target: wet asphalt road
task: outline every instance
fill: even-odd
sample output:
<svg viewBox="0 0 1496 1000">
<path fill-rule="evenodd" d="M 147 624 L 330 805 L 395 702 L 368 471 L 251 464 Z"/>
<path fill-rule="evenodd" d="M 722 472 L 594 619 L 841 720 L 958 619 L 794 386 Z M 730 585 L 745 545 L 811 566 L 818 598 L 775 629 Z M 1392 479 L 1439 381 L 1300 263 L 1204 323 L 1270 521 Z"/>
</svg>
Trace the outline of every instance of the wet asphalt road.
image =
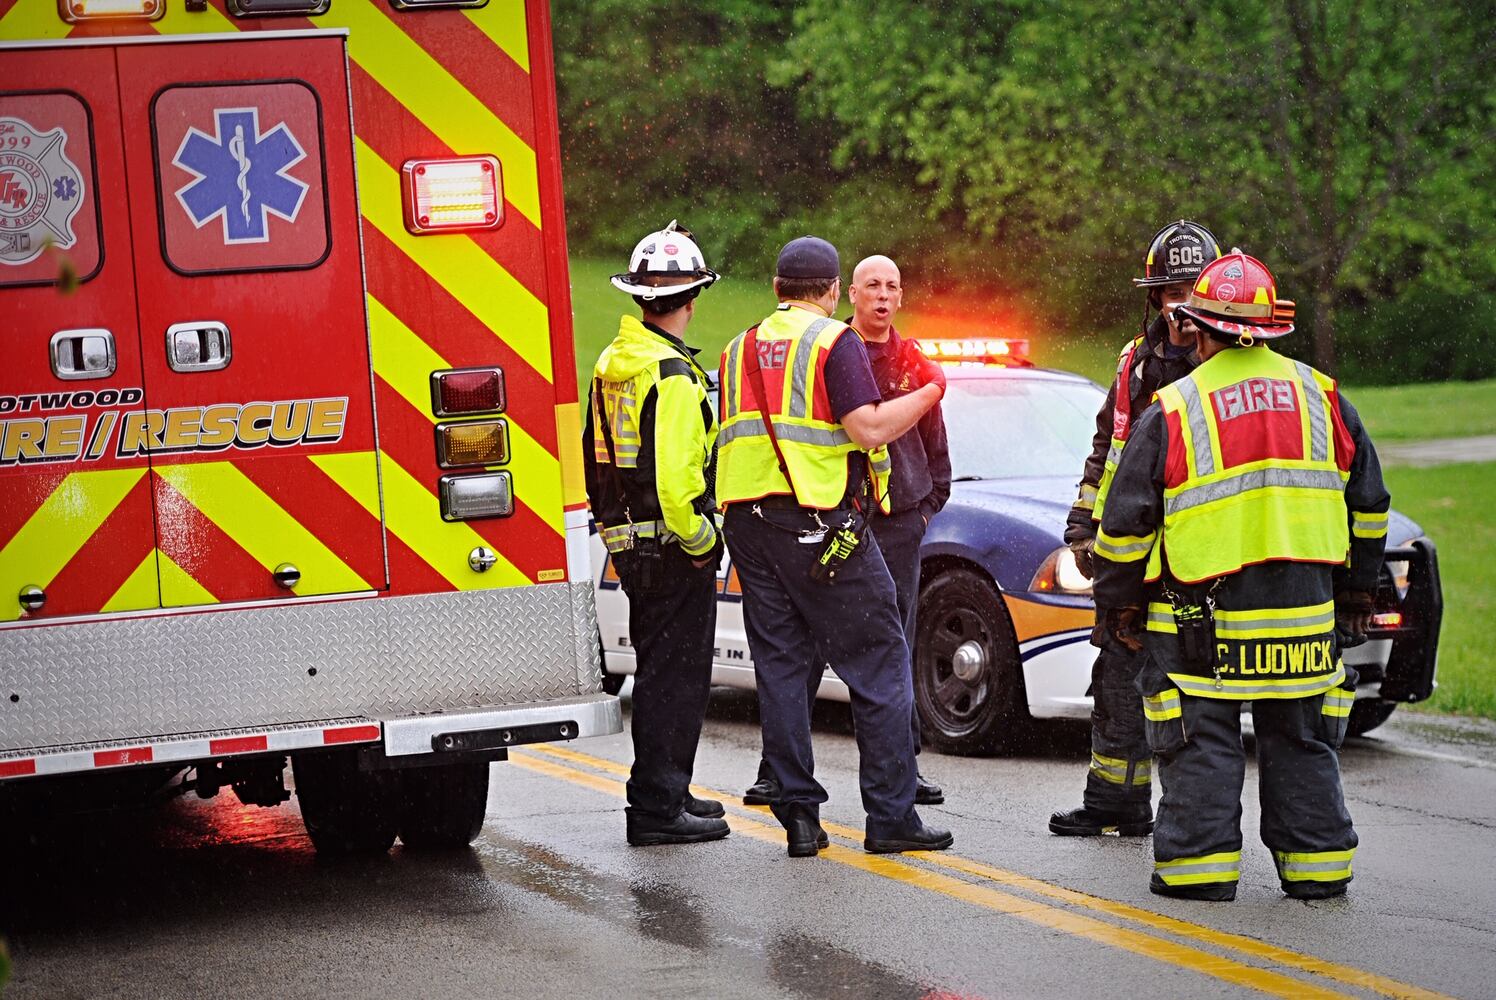
<svg viewBox="0 0 1496 1000">
<path fill-rule="evenodd" d="M 494 768 L 488 823 L 472 851 L 328 861 L 314 857 L 294 808 L 242 808 L 231 795 L 91 820 L 89 836 L 59 836 L 45 850 L 6 855 L 0 913 L 16 966 L 6 999 L 39 997 L 768 997 L 803 998 L 1354 996 L 1496 996 L 1496 727 L 1395 720 L 1372 738 L 1352 741 L 1343 754 L 1347 788 L 1362 842 L 1350 897 L 1317 904 L 1282 898 L 1268 854 L 1255 840 L 1256 802 L 1246 802 L 1244 876 L 1235 904 L 1165 901 L 1145 891 L 1150 859 L 1147 840 L 1060 840 L 1045 832 L 1047 813 L 1078 800 L 1086 757 L 1083 728 L 1051 726 L 1045 748 L 1014 759 L 966 759 L 927 754 L 922 768 L 946 787 L 949 804 L 925 812 L 956 833 L 955 851 L 895 861 L 862 854 L 854 747 L 844 706 L 818 707 L 816 741 L 834 847 L 816 860 L 790 861 L 771 818 L 729 801 L 730 839 L 687 848 L 629 849 L 623 842 L 621 764 L 630 758 L 626 736 L 518 753 Z M 739 792 L 753 777 L 758 747 L 752 696 L 723 690 L 716 695 L 698 765 L 698 782 L 707 789 Z"/>
</svg>

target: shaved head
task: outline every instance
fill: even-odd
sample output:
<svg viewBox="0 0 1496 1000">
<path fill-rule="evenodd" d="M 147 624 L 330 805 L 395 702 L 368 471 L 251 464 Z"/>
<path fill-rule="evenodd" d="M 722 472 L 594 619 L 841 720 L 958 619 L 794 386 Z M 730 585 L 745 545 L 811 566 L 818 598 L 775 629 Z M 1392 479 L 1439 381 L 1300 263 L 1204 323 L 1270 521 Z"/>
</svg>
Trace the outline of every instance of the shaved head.
<svg viewBox="0 0 1496 1000">
<path fill-rule="evenodd" d="M 893 260 L 883 255 L 874 255 L 865 258 L 856 265 L 849 288 L 849 296 L 854 312 L 852 325 L 866 341 L 881 342 L 888 340 L 895 315 L 902 304 L 902 288 L 900 271 Z"/>
</svg>

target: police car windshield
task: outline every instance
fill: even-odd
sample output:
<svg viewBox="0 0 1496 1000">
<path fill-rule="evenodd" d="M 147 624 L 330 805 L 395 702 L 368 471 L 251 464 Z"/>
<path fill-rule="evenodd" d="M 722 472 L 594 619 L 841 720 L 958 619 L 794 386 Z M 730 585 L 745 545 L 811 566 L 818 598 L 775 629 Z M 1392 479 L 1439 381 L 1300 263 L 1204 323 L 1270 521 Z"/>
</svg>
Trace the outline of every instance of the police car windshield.
<svg viewBox="0 0 1496 1000">
<path fill-rule="evenodd" d="M 1078 477 L 1089 452 L 1097 414 L 1105 394 L 1089 383 L 1022 377 L 997 377 L 989 379 L 951 378 L 943 411 L 949 437 L 953 479 L 991 479 L 1060 476 Z"/>
</svg>

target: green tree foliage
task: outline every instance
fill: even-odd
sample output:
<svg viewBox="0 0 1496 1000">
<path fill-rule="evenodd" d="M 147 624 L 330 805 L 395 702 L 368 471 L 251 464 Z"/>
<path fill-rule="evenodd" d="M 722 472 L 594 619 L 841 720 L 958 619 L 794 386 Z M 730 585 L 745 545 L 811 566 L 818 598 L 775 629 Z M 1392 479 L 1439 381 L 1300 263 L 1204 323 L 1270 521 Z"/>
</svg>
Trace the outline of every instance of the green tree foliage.
<svg viewBox="0 0 1496 1000">
<path fill-rule="evenodd" d="M 583 244 L 660 203 L 707 206 L 726 243 L 751 252 L 811 223 L 847 248 L 892 251 L 920 285 L 980 284 L 1023 299 L 1064 330 L 1115 328 L 1141 307 L 1128 283 L 1152 228 L 1172 218 L 1191 216 L 1267 262 L 1301 310 L 1299 348 L 1327 368 L 1384 378 L 1408 377 L 1413 355 L 1437 337 L 1449 363 L 1419 357 L 1421 371 L 1496 371 L 1496 334 L 1482 321 L 1496 295 L 1496 218 L 1492 0 L 1414 4 L 1356 0 L 1294 0 L 1198 5 L 1159 0 L 1056 3 L 1045 0 L 806 0 L 799 4 L 677 3 L 666 17 L 649 8 L 625 18 L 620 3 L 567 1 L 581 22 L 558 35 L 571 198 L 588 204 Z M 684 87 L 696 96 L 685 110 L 662 99 Z M 650 167 L 619 168 L 623 156 L 652 160 Z"/>
</svg>

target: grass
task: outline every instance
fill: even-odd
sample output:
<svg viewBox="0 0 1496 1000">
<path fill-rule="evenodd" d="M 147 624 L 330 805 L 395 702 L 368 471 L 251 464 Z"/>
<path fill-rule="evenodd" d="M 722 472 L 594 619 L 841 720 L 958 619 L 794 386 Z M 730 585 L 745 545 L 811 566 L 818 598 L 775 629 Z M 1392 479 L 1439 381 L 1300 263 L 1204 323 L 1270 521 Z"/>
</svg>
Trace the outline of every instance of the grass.
<svg viewBox="0 0 1496 1000">
<path fill-rule="evenodd" d="M 1454 382 L 1357 388 L 1347 387 L 1347 396 L 1361 415 L 1373 440 L 1377 442 L 1413 440 L 1496 434 L 1496 379 L 1474 382 Z"/>
<path fill-rule="evenodd" d="M 1438 674 L 1439 688 L 1424 708 L 1496 719 L 1496 669 L 1491 656 L 1492 640 L 1484 628 L 1496 615 L 1496 587 L 1491 586 L 1496 565 L 1496 528 L 1484 499 L 1496 493 L 1496 463 L 1476 463 L 1427 468 L 1392 468 L 1385 473 L 1395 508 L 1416 520 L 1438 546 L 1444 598 L 1444 610 Z"/>
</svg>

